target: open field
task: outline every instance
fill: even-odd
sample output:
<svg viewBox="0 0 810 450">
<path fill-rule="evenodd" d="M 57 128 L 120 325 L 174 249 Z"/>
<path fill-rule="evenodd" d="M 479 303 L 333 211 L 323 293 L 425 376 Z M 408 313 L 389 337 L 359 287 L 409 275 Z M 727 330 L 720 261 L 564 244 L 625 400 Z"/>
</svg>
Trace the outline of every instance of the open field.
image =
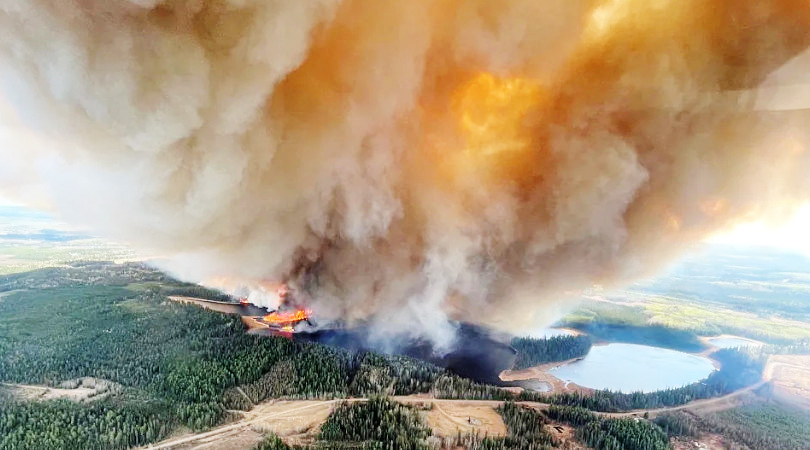
<svg viewBox="0 0 810 450">
<path fill-rule="evenodd" d="M 272 401 L 258 405 L 235 422 L 201 433 L 186 433 L 144 448 L 153 449 L 198 450 L 223 449 L 246 450 L 256 443 L 262 433 L 273 431 L 289 443 L 307 443 L 312 441 L 319 427 L 339 402 L 364 402 L 365 398 L 341 400 L 306 400 Z M 424 395 L 392 397 L 395 401 L 422 407 L 432 404 L 432 409 L 423 410 L 427 422 L 437 436 L 451 436 L 458 432 L 478 430 L 483 434 L 484 430 L 490 435 L 504 435 L 507 430 L 495 409 L 504 402 L 495 400 L 459 400 L 437 399 Z M 740 399 L 750 395 L 764 385 L 764 381 L 722 397 L 694 401 L 684 405 L 646 410 L 638 410 L 621 413 L 596 413 L 606 417 L 640 417 L 646 415 L 652 418 L 663 413 L 684 410 L 704 413 L 729 409 L 740 405 Z M 539 411 L 547 409 L 549 404 L 534 402 L 516 402 Z M 566 433 L 565 427 L 561 430 L 553 430 L 553 435 L 564 438 Z M 571 434 L 570 428 L 567 432 L 569 439 Z"/>
<path fill-rule="evenodd" d="M 230 314 L 234 313 L 234 307 L 238 306 L 237 304 L 224 302 L 220 302 L 184 296 L 169 296 L 168 298 L 173 301 L 186 304 L 193 304 L 209 310 Z"/>
<path fill-rule="evenodd" d="M 774 397 L 782 401 L 810 410 L 810 355 L 771 355 L 765 369 L 764 378 L 772 383 Z"/>
<path fill-rule="evenodd" d="M 129 249 L 123 246 L 98 239 L 87 239 L 67 242 L 34 242 L 18 243 L 0 242 L 0 275 L 5 275 L 24 272 L 46 267 L 58 267 L 77 260 L 94 261 L 114 260 L 119 261 L 137 261 L 144 260 Z"/>
<path fill-rule="evenodd" d="M 29 401 L 33 400 L 38 401 L 42 401 L 60 399 L 66 399 L 79 402 L 99 400 L 119 390 L 120 386 L 108 381 L 89 377 L 85 377 L 78 379 L 64 382 L 60 388 L 44 386 L 4 383 L 0 383 L 8 393 L 21 400 Z"/>
<path fill-rule="evenodd" d="M 283 438 L 287 443 L 306 443 L 312 441 L 318 429 L 338 403 L 344 401 L 353 402 L 367 400 L 365 399 L 319 401 L 305 400 L 283 401 L 272 401 L 258 405 L 244 415 L 240 420 L 203 433 L 191 433 L 178 436 L 145 448 L 154 449 L 236 449 L 248 449 L 254 445 L 262 434 L 271 431 Z M 452 400 L 435 399 L 424 396 L 394 397 L 397 402 L 413 404 L 418 407 L 433 404 L 432 409 L 422 411 L 427 422 L 438 436 L 451 437 L 459 430 L 464 431 L 480 430 L 482 436 L 485 431 L 490 435 L 505 435 L 506 429 L 501 417 L 495 410 L 502 402 L 498 401 Z M 548 407 L 544 404 L 536 403 L 531 405 L 537 408 Z"/>
<path fill-rule="evenodd" d="M 729 334 L 743 336 L 757 340 L 790 341 L 810 338 L 810 323 L 769 315 L 760 315 L 750 312 L 735 310 L 722 305 L 683 299 L 677 297 L 626 291 L 617 291 L 609 296 L 590 296 L 582 300 L 578 308 L 562 319 L 562 323 L 589 322 L 598 319 L 604 322 L 642 326 L 647 325 L 660 325 L 676 329 L 692 331 L 702 335 L 713 335 Z"/>
<path fill-rule="evenodd" d="M 192 304 L 211 310 L 228 314 L 233 314 L 239 305 L 234 303 L 224 302 L 185 296 L 167 296 L 171 300 L 179 303 Z M 253 331 L 263 329 L 270 328 L 267 324 L 259 321 L 256 317 L 241 315 L 241 319 L 248 329 Z"/>
<path fill-rule="evenodd" d="M 473 402 L 453 401 L 451 402 L 429 402 L 434 406 L 429 410 L 423 412 L 427 423 L 436 435 L 443 437 L 454 437 L 459 431 L 463 434 L 478 431 L 482 436 L 485 432 L 488 436 L 506 436 L 507 430 L 502 418 L 491 405 L 483 405 Z"/>
</svg>

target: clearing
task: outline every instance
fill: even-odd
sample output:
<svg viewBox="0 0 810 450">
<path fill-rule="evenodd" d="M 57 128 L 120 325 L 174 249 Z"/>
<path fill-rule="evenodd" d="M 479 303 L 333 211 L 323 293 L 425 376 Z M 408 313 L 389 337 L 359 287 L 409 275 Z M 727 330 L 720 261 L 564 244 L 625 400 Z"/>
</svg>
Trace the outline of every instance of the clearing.
<svg viewBox="0 0 810 450">
<path fill-rule="evenodd" d="M 433 430 L 434 434 L 443 437 L 455 437 L 459 431 L 463 434 L 478 431 L 481 435 L 496 436 L 506 436 L 507 430 L 501 416 L 497 412 L 492 405 L 482 405 L 475 402 L 461 401 L 441 402 L 429 401 L 432 408 L 424 411 L 424 416 L 429 427 Z"/>
<path fill-rule="evenodd" d="M 772 384 L 774 397 L 810 411 L 810 355 L 773 355 L 768 358 L 763 378 Z"/>
<path fill-rule="evenodd" d="M 239 412 L 243 417 L 235 422 L 201 433 L 188 433 L 145 447 L 150 449 L 203 450 L 248 449 L 260 441 L 264 433 L 272 431 L 291 444 L 312 443 L 320 426 L 339 402 L 365 402 L 364 398 L 328 400 L 293 400 L 271 401 L 257 405 L 250 412 Z M 505 435 L 506 429 L 500 415 L 494 410 L 504 402 L 493 400 L 459 400 L 437 399 L 422 395 L 392 397 L 394 401 L 413 405 L 422 410 L 428 424 L 437 436 L 452 437 L 458 432 L 477 431 L 481 434 L 496 435 Z M 763 385 L 764 381 L 722 397 L 694 401 L 685 405 L 649 410 L 640 410 L 621 413 L 598 413 L 608 417 L 625 417 L 642 416 L 646 411 L 651 417 L 669 411 L 702 409 L 721 410 L 738 406 L 740 396 L 748 395 Z M 555 436 L 569 442 L 568 448 L 578 448 L 571 438 L 571 427 L 561 426 L 559 431 L 552 425 L 551 430 Z M 549 404 L 533 402 L 516 402 L 539 411 L 546 409 Z"/>
<path fill-rule="evenodd" d="M 119 390 L 119 386 L 115 383 L 106 380 L 89 377 L 85 377 L 63 382 L 59 388 L 45 386 L 2 383 L 13 396 L 26 401 L 35 400 L 40 401 L 60 399 L 67 399 L 79 402 L 92 401 L 98 400 L 107 396 Z"/>
</svg>

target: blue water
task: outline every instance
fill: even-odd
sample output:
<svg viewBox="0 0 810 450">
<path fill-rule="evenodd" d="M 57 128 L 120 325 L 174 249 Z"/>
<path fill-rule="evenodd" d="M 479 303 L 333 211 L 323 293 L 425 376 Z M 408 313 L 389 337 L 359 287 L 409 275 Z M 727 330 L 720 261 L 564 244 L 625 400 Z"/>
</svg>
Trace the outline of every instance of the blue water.
<svg viewBox="0 0 810 450">
<path fill-rule="evenodd" d="M 594 346 L 584 359 L 550 370 L 551 374 L 562 380 L 572 382 L 585 387 L 596 389 L 606 389 L 628 393 L 636 391 L 649 392 L 670 388 L 680 387 L 706 378 L 714 369 L 712 362 L 706 358 L 666 349 L 632 344 L 614 343 L 602 346 Z"/>
</svg>

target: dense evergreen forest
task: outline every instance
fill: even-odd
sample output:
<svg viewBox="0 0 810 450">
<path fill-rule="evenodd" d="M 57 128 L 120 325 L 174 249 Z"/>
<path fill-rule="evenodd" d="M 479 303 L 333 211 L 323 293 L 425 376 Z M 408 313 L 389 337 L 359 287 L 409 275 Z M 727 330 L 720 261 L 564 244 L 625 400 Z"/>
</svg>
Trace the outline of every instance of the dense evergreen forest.
<svg viewBox="0 0 810 450">
<path fill-rule="evenodd" d="M 551 362 L 556 362 L 563 361 L 584 356 L 588 353 L 592 345 L 591 338 L 585 335 L 577 336 L 556 336 L 544 339 L 537 339 L 525 337 L 521 338 L 514 338 L 511 343 L 512 347 L 517 351 L 517 357 L 514 364 L 514 369 L 523 369 Z"/>
<path fill-rule="evenodd" d="M 705 350 L 705 345 L 699 340 L 694 332 L 676 329 L 661 325 L 649 324 L 640 325 L 603 320 L 598 318 L 590 321 L 564 321 L 558 325 L 578 330 L 588 335 L 595 341 L 602 341 L 628 343 L 646 345 L 665 348 L 687 352 L 699 352 Z"/>
<path fill-rule="evenodd" d="M 661 428 L 647 420 L 636 418 L 603 418 L 586 409 L 580 407 L 560 406 L 552 405 L 546 412 L 549 418 L 560 422 L 564 422 L 577 427 L 576 436 L 579 441 L 592 448 L 599 450 L 664 450 L 670 448 L 668 437 Z"/>
<path fill-rule="evenodd" d="M 771 401 L 760 400 L 750 404 L 729 410 L 701 417 L 681 412 L 675 412 L 660 416 L 654 421 L 671 436 L 698 436 L 703 433 L 722 434 L 726 447 L 745 446 L 753 450 L 789 449 L 810 449 L 810 413 Z"/>
<path fill-rule="evenodd" d="M 426 439 L 431 435 L 431 431 L 424 422 L 415 408 L 397 403 L 385 398 L 373 397 L 366 402 L 344 403 L 336 408 L 321 427 L 318 438 L 323 441 L 350 443 L 377 443 L 382 444 L 387 448 L 410 450 L 427 449 Z"/>
<path fill-rule="evenodd" d="M 647 393 L 638 392 L 626 393 L 607 391 L 597 391 L 591 394 L 569 393 L 546 395 L 525 391 L 519 395 L 519 399 L 530 401 L 542 401 L 559 405 L 578 406 L 593 410 L 610 412 L 627 411 L 638 409 L 647 409 L 681 405 L 693 400 L 720 396 L 754 384 L 760 381 L 765 359 L 763 354 L 740 349 L 722 349 L 711 355 L 722 364 L 721 369 L 714 372 L 706 379 L 686 386 Z"/>
<path fill-rule="evenodd" d="M 547 421 L 544 416 L 529 408 L 517 405 L 513 401 L 508 401 L 496 409 L 501 415 L 507 428 L 508 436 L 502 440 L 495 440 L 494 444 L 500 443 L 504 449 L 540 449 L 549 448 L 560 445 L 553 437 L 546 428 Z"/>
<path fill-rule="evenodd" d="M 0 424 L 0 448 L 43 448 L 40 442 L 58 442 L 67 435 L 78 445 L 61 448 L 124 448 L 158 440 L 181 424 L 199 431 L 227 420 L 227 409 L 249 409 L 253 403 L 272 397 L 301 398 L 326 398 L 385 394 L 400 395 L 431 391 L 436 397 L 506 398 L 508 392 L 461 378 L 428 363 L 409 358 L 345 350 L 278 337 L 249 336 L 240 318 L 168 301 L 165 294 L 179 285 L 144 267 L 109 265 L 111 285 L 104 285 L 104 265 L 93 264 L 88 272 L 67 268 L 65 276 L 56 268 L 0 278 L 0 286 L 24 290 L 6 295 L 0 303 L 0 382 L 56 386 L 67 380 L 90 376 L 118 383 L 123 391 L 85 405 L 60 402 L 25 403 L 3 400 Z M 52 414 L 60 416 L 52 422 L 65 424 L 57 434 L 41 422 Z M 251 402 L 235 392 L 234 386 L 243 386 Z M 53 288 L 37 289 L 40 280 Z"/>
</svg>

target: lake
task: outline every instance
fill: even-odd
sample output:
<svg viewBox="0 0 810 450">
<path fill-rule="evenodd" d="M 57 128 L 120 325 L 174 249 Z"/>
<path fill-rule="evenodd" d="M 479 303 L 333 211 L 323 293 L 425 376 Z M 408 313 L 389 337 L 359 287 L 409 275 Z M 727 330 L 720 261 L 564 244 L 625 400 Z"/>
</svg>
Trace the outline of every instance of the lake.
<svg viewBox="0 0 810 450">
<path fill-rule="evenodd" d="M 636 391 L 649 392 L 670 388 L 680 387 L 704 379 L 715 370 L 712 361 L 707 358 L 667 349 L 633 344 L 614 343 L 606 345 L 593 347 L 584 359 L 552 369 L 549 373 L 562 380 L 572 382 L 585 387 L 596 389 L 606 389 L 628 393 Z"/>
</svg>

